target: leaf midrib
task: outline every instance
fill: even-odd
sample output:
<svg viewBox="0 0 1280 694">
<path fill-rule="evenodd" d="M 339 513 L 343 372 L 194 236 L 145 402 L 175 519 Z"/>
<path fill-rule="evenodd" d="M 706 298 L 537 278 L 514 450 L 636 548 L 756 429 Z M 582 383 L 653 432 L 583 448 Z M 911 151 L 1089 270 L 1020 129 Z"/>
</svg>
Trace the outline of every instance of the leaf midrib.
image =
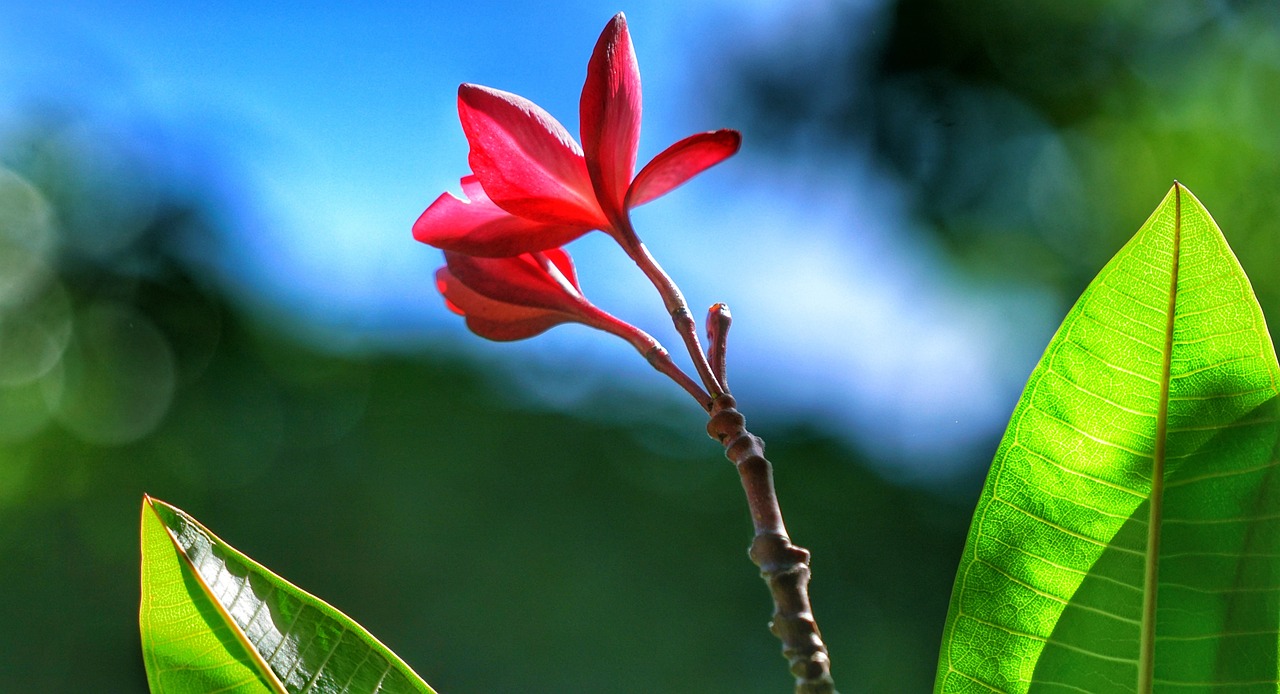
<svg viewBox="0 0 1280 694">
<path fill-rule="evenodd" d="M 266 661 L 248 636 L 229 613 L 223 603 L 216 595 L 200 571 L 175 533 L 174 529 L 166 523 L 162 523 L 164 530 L 196 582 L 222 618 L 224 623 L 247 653 L 267 685 L 277 694 L 288 694 L 288 690 Z M 198 525 L 193 529 L 204 535 L 210 544 L 210 553 L 220 561 L 226 561 L 214 552 L 216 545 L 208 532 Z"/>
<path fill-rule="evenodd" d="M 1156 428 L 1152 457 L 1152 475 L 1144 574 L 1143 608 L 1141 625 L 1137 693 L 1150 694 L 1153 688 L 1154 674 L 1156 613 L 1158 594 L 1158 574 L 1163 508 L 1164 479 L 1173 346 L 1181 246 L 1181 183 L 1174 182 L 1175 207 L 1172 262 L 1161 369 L 1159 403 L 1156 414 Z"/>
</svg>

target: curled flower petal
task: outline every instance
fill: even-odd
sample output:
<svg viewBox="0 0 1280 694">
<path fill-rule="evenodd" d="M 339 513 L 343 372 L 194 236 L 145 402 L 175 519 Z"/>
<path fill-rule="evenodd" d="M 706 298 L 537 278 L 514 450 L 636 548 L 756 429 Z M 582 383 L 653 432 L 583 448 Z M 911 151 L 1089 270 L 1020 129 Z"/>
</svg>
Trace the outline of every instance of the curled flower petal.
<svg viewBox="0 0 1280 694">
<path fill-rule="evenodd" d="M 580 103 L 581 132 L 587 167 L 597 198 L 607 217 L 615 223 L 625 214 L 624 199 L 635 168 L 642 110 L 642 95 L 638 64 L 624 15 L 620 12 L 607 25 L 599 38 L 589 63 Z"/>
<path fill-rule="evenodd" d="M 543 251 L 543 255 L 551 262 L 560 273 L 572 286 L 580 295 L 581 289 L 574 264 L 568 252 L 561 248 L 554 248 Z"/>
<path fill-rule="evenodd" d="M 513 215 L 494 204 L 475 176 L 466 176 L 460 181 L 467 201 L 445 192 L 426 209 L 413 226 L 414 239 L 441 249 L 472 255 L 492 257 L 510 256 L 561 246 L 589 231 L 592 227 L 534 221 Z"/>
<path fill-rule="evenodd" d="M 497 341 L 512 341 L 535 336 L 556 325 L 574 320 L 573 316 L 558 311 L 520 306 L 491 299 L 472 290 L 452 275 L 446 266 L 437 271 L 436 278 L 437 288 L 444 297 L 450 310 L 463 316 L 469 329 L 481 337 Z"/>
<path fill-rule="evenodd" d="M 730 157 L 740 149 L 741 135 L 735 130 L 723 129 L 717 131 L 694 134 L 672 145 L 652 159 L 638 174 L 628 190 L 625 201 L 627 208 L 639 206 L 663 195 L 686 182 L 700 172 Z"/>
<path fill-rule="evenodd" d="M 459 90 L 458 103 L 461 122 L 470 146 L 469 160 L 473 171 L 491 200 L 509 213 L 539 222 L 597 228 L 605 226 L 605 219 L 597 203 L 581 150 L 564 127 L 544 110 L 523 97 L 477 85 L 463 84 Z"/>
<path fill-rule="evenodd" d="M 545 309 L 581 315 L 589 304 L 582 296 L 572 264 L 567 253 L 561 249 L 551 249 L 546 251 L 501 258 L 484 258 L 446 251 L 445 256 L 448 270 L 459 281 L 477 293 L 491 299 L 520 306 Z"/>
</svg>

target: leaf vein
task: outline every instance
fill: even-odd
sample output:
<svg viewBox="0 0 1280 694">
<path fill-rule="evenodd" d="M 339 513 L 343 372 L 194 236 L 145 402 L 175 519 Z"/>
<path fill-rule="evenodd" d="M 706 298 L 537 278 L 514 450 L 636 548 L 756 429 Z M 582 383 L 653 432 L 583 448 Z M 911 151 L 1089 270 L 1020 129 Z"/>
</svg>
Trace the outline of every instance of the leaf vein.
<svg viewBox="0 0 1280 694">
<path fill-rule="evenodd" d="M 1118 483 L 1107 480 L 1085 472 L 1068 467 L 1048 456 L 1039 452 L 1023 443 L 1015 440 L 1011 447 L 1019 448 L 1039 459 L 1066 473 L 1078 476 L 1106 487 L 1127 493 L 1139 498 L 1146 499 L 1146 494 L 1130 488 Z"/>
<path fill-rule="evenodd" d="M 1144 556 L 1144 553 L 1130 548 L 1104 542 L 1067 528 L 1046 519 L 997 496 L 993 495 L 993 499 L 1049 527 L 1088 543 L 1122 552 Z"/>
</svg>

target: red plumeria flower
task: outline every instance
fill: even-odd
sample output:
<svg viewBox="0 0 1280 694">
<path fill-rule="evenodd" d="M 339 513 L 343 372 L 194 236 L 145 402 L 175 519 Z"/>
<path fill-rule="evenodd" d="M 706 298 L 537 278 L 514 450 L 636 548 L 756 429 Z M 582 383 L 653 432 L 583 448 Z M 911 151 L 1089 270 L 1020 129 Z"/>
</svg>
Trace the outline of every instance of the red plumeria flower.
<svg viewBox="0 0 1280 694">
<path fill-rule="evenodd" d="M 620 335 L 632 342 L 639 331 L 592 305 L 582 294 L 571 258 L 563 249 L 558 248 L 499 258 L 476 257 L 450 251 L 445 252 L 447 266 L 438 269 L 436 276 L 437 286 L 451 310 L 465 317 L 468 328 L 481 337 L 499 341 L 510 341 L 531 337 L 561 323 L 577 322 Z"/>
<path fill-rule="evenodd" d="M 422 214 L 413 227 L 415 239 L 448 251 L 483 257 L 503 257 L 556 248 L 594 229 L 605 230 L 629 248 L 635 241 L 628 210 L 662 196 L 704 170 L 737 153 L 741 135 L 732 129 L 694 134 L 667 148 L 635 174 L 641 111 L 641 91 L 638 65 L 624 16 L 620 13 L 604 28 L 590 60 L 580 102 L 582 148 L 559 122 L 534 103 L 514 94 L 470 84 L 460 86 L 458 100 L 461 124 L 469 143 L 472 174 L 461 179 L 465 200 L 445 192 Z"/>
</svg>

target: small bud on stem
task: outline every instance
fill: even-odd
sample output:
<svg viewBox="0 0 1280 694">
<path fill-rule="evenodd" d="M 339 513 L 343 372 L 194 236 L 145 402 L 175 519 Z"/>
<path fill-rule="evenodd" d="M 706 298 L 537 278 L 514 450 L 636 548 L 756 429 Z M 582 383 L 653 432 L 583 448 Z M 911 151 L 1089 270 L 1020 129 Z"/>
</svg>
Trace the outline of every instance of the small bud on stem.
<svg viewBox="0 0 1280 694">
<path fill-rule="evenodd" d="M 709 308 L 706 323 L 708 342 L 708 359 L 712 374 L 725 390 L 729 391 L 727 379 L 727 338 L 732 319 L 728 306 L 723 303 L 716 303 Z"/>
</svg>

